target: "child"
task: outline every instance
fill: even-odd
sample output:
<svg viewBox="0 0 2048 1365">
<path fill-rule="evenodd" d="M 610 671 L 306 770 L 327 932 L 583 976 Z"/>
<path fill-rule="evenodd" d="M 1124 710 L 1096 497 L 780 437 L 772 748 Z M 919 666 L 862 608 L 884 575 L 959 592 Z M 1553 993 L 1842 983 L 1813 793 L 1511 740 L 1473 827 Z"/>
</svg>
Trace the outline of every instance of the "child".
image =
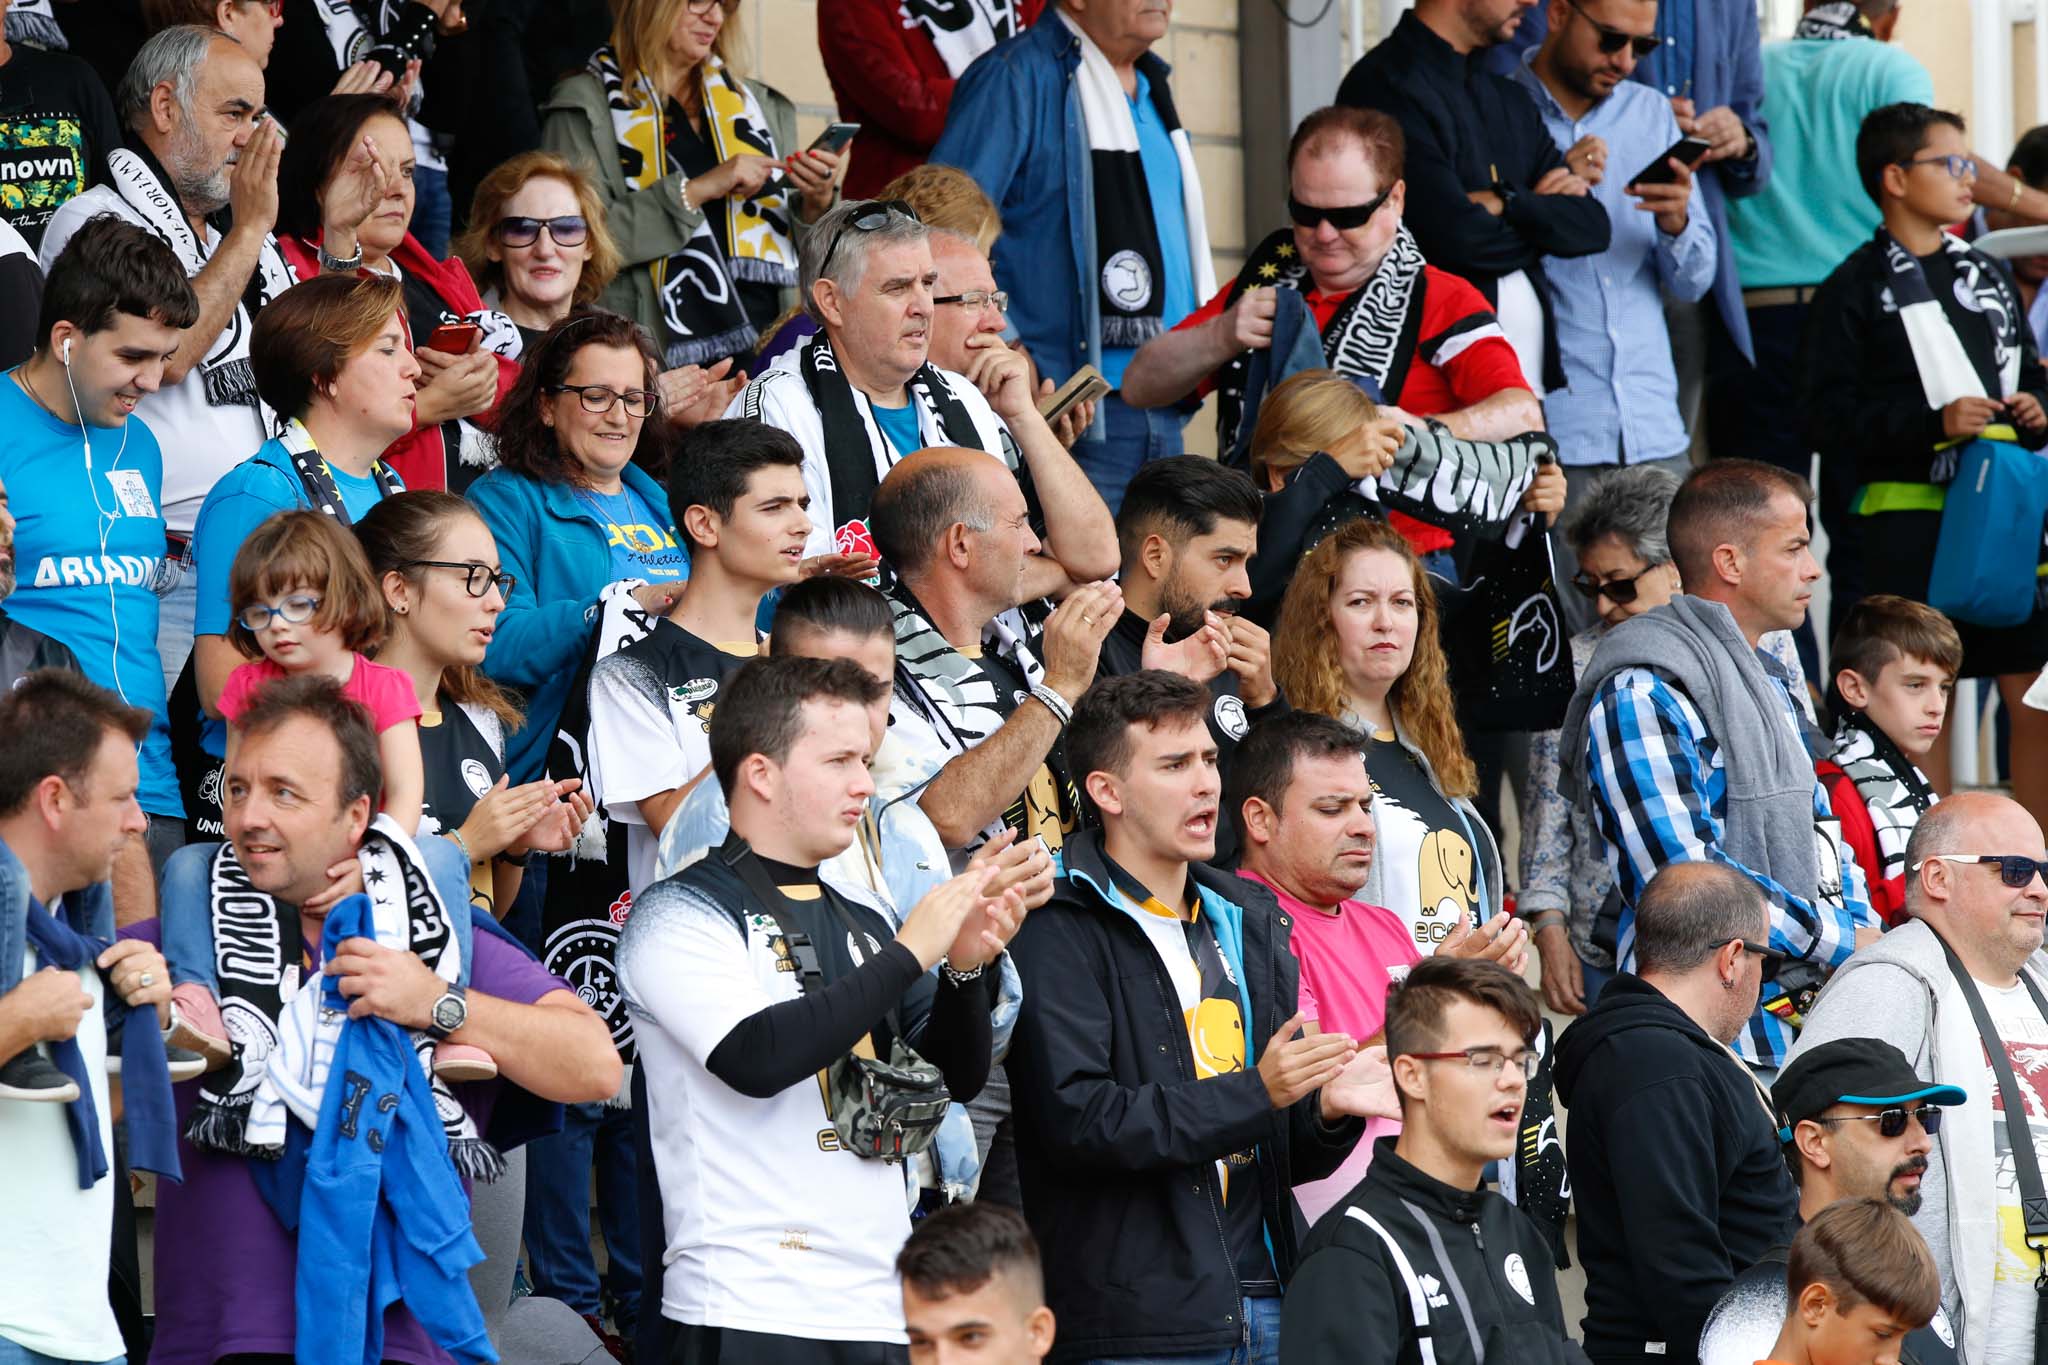
<svg viewBox="0 0 2048 1365">
<path fill-rule="evenodd" d="M 1917 766 L 1938 741 L 1963 652 L 1958 632 L 1946 616 L 1926 605 L 1890 594 L 1863 598 L 1848 613 L 1830 656 L 1836 670 L 1828 708 L 1835 724 L 1832 757 L 1815 765 L 1845 839 L 1862 868 L 1873 908 L 1889 927 L 1904 918 L 1905 847 L 1920 817 L 1939 799 Z"/>
<path fill-rule="evenodd" d="M 264 686 L 291 675 L 320 674 L 342 685 L 344 695 L 365 707 L 379 740 L 379 760 L 384 780 L 380 809 L 411 836 L 417 833 L 424 797 L 424 768 L 417 727 L 421 711 L 411 679 L 404 672 L 374 663 L 360 652 L 382 642 L 386 608 L 359 543 L 350 531 L 325 513 L 299 510 L 276 513 L 258 526 L 238 550 L 229 580 L 231 642 L 251 661 L 233 670 L 222 690 L 216 709 L 229 723 L 229 747 L 234 747 L 234 723 Z M 232 1052 L 222 1027 L 212 971 L 214 953 L 202 920 L 193 935 L 165 933 L 165 950 L 173 971 L 173 1002 L 182 1023 L 176 1040 L 220 1062 Z M 488 1079 L 496 1067 L 481 1050 L 444 1042 L 436 1051 L 435 1072 L 450 1080 Z M 466 978 L 469 946 L 463 934 L 462 959 Z M 466 920 L 458 913 L 457 928 L 467 930 Z"/>
<path fill-rule="evenodd" d="M 1924 1239 L 1905 1215 L 1879 1199 L 1859 1198 L 1836 1201 L 1803 1226 L 1791 1245 L 1787 1270 L 1788 1312 L 1769 1360 L 1758 1365 L 1882 1365 L 1900 1360 L 1900 1343 L 1907 1333 L 1928 1325 L 1940 1303 L 1940 1279 Z"/>
</svg>

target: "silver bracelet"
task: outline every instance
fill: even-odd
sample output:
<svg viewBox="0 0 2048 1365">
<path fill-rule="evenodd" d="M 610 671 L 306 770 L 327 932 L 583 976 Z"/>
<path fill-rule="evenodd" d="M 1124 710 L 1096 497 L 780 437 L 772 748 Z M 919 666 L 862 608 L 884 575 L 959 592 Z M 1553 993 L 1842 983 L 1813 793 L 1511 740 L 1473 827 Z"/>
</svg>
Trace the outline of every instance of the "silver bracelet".
<svg viewBox="0 0 2048 1365">
<path fill-rule="evenodd" d="M 1030 694 L 1048 709 L 1063 728 L 1070 724 L 1072 719 L 1072 708 L 1061 695 L 1043 683 L 1034 683 L 1030 689 Z"/>
<path fill-rule="evenodd" d="M 963 971 L 954 968 L 947 959 L 942 958 L 939 966 L 944 979 L 956 987 L 970 983 L 980 978 L 989 965 L 985 962 L 970 970 Z"/>
<path fill-rule="evenodd" d="M 317 249 L 318 260 L 321 270 L 325 273 L 354 273 L 362 268 L 364 260 L 362 245 L 359 238 L 354 256 L 350 258 L 337 257 L 328 252 L 324 244 Z"/>
<path fill-rule="evenodd" d="M 465 863 L 473 865 L 475 861 L 471 855 L 470 850 L 464 837 L 459 830 L 446 831 L 446 837 L 453 842 L 462 855 Z"/>
</svg>

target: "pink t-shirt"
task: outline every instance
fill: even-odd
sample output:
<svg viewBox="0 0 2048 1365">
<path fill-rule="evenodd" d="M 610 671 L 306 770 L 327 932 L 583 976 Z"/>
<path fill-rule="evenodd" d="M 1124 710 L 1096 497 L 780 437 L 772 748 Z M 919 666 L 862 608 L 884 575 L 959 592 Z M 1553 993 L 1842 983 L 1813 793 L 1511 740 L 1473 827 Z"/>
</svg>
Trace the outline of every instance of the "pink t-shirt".
<svg viewBox="0 0 2048 1365">
<path fill-rule="evenodd" d="M 364 706 L 370 714 L 375 732 L 380 734 L 397 724 L 410 720 L 416 721 L 423 713 L 409 675 L 356 654 L 352 674 L 341 690 L 346 697 Z M 220 713 L 231 723 L 236 722 L 263 686 L 291 675 L 268 658 L 242 664 L 231 673 L 219 700 Z"/>
<path fill-rule="evenodd" d="M 1293 919 L 1291 946 L 1300 964 L 1299 1009 L 1325 1032 L 1344 1032 L 1363 1042 L 1383 1029 L 1388 988 L 1421 959 L 1407 924 L 1389 909 L 1345 900 L 1333 916 L 1291 896 L 1256 873 L 1245 870 L 1239 874 L 1269 887 Z M 1399 1120 L 1369 1119 L 1364 1136 L 1340 1168 L 1326 1179 L 1297 1185 L 1294 1192 L 1305 1217 L 1312 1224 L 1365 1176 L 1377 1138 L 1400 1132 Z"/>
</svg>

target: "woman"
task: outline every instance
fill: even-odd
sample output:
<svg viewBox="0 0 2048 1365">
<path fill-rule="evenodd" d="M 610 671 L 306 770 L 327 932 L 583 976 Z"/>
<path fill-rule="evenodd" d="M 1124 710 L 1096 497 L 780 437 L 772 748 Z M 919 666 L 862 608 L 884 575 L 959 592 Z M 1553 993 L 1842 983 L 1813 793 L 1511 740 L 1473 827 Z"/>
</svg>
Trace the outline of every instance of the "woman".
<svg viewBox="0 0 2048 1365">
<path fill-rule="evenodd" d="M 626 317 L 594 310 L 575 313 L 549 330 L 528 356 L 499 416 L 498 466 L 468 490 L 515 579 L 484 660 L 486 674 L 526 694 L 527 724 L 510 739 L 505 766 L 515 783 L 538 778 L 573 680 L 589 649 L 600 590 L 621 578 L 648 580 L 632 594 L 651 612 L 666 612 L 689 571 L 688 551 L 676 534 L 665 490 L 644 468 L 661 463 L 665 423 L 648 421 L 660 406 L 653 391 L 660 364 L 646 333 Z"/>
<path fill-rule="evenodd" d="M 1273 653 L 1275 677 L 1295 707 L 1333 716 L 1363 732 L 1374 795 L 1376 850 L 1361 900 L 1391 909 L 1409 924 L 1418 947 L 1429 953 L 1500 912 L 1504 888 L 1498 847 L 1470 799 L 1479 790 L 1476 769 L 1463 744 L 1440 637 L 1438 599 L 1417 557 L 1399 531 L 1385 521 L 1354 519 L 1325 536 L 1301 561 L 1282 604 Z M 1491 936 L 1512 932 L 1503 921 L 1476 931 Z"/>
<path fill-rule="evenodd" d="M 730 65 L 739 47 L 738 0 L 620 0 L 611 40 L 593 55 L 589 69 L 562 80 L 543 109 L 543 144 L 592 174 L 630 267 L 605 291 L 605 304 L 636 319 L 656 337 L 666 366 L 706 365 L 750 351 L 758 334 L 793 300 L 799 234 L 838 201 L 839 153 L 796 150 L 794 108 L 784 96 L 758 81 L 740 78 Z"/>
<path fill-rule="evenodd" d="M 410 232 L 414 203 L 415 154 L 412 138 L 395 104 L 385 95 L 329 96 L 309 103 L 297 116 L 279 165 L 277 238 L 282 251 L 302 281 L 324 273 L 366 273 L 395 279 L 400 285 L 409 340 L 423 370 L 415 426 L 396 441 L 384 457 L 410 487 L 462 489 L 485 467 L 487 444 L 459 423 L 490 413 L 517 374 L 518 330 L 505 316 L 485 308 L 461 263 L 434 259 Z M 350 221 L 346 215 L 326 212 L 330 198 L 355 203 L 369 179 L 379 195 L 349 243 L 325 241 L 323 221 Z M 439 326 L 467 322 L 481 329 L 459 352 L 442 351 L 428 344 Z"/>
<path fill-rule="evenodd" d="M 519 711 L 505 692 L 478 672 L 510 587 L 489 530 L 469 503 L 443 491 L 401 493 L 379 503 L 355 526 L 388 608 L 389 632 L 376 661 L 410 675 L 421 709 L 419 737 L 427 780 L 420 836 L 446 835 L 470 860 L 476 902 L 501 914 L 516 896 L 530 851 L 569 849 L 592 808 L 576 780 L 508 785 L 503 762 L 506 737 L 522 723 Z"/>
</svg>

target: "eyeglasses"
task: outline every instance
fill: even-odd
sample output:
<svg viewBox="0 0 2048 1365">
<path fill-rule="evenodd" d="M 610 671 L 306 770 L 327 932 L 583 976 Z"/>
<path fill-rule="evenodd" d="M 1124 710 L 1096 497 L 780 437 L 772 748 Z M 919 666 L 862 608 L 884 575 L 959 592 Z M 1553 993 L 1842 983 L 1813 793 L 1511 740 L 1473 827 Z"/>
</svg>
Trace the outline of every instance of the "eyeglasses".
<svg viewBox="0 0 2048 1365">
<path fill-rule="evenodd" d="M 644 390 L 627 390 L 622 392 L 605 385 L 577 385 L 564 384 L 555 386 L 551 393 L 573 392 L 578 394 L 583 410 L 596 414 L 606 414 L 617 403 L 623 402 L 628 415 L 635 418 L 648 418 L 659 405 L 659 394 Z"/>
<path fill-rule="evenodd" d="M 398 563 L 397 568 L 434 567 L 463 571 L 465 575 L 465 587 L 469 597 L 485 598 L 492 586 L 496 586 L 502 596 L 508 597 L 517 581 L 515 576 L 475 561 L 406 560 Z"/>
<path fill-rule="evenodd" d="M 1767 982 L 1775 980 L 1781 964 L 1789 958 L 1790 954 L 1764 944 L 1737 937 L 1722 940 L 1709 945 L 1709 951 L 1716 951 L 1730 944 L 1738 944 L 1744 951 L 1759 957 L 1762 969 L 1762 980 Z"/>
<path fill-rule="evenodd" d="M 242 3 L 255 4 L 263 7 L 272 19 L 278 19 L 282 17 L 284 0 L 242 0 Z"/>
<path fill-rule="evenodd" d="M 1906 168 L 1922 165 L 1944 165 L 1951 178 L 1958 180 L 1974 177 L 1978 172 L 1973 158 L 1959 155 L 1938 155 L 1910 159 L 1893 163 Z"/>
<path fill-rule="evenodd" d="M 1943 861 L 1968 864 L 1998 864 L 2001 882 L 2008 888 L 2018 889 L 2028 886 L 2037 874 L 2048 880 L 2048 860 L 2037 860 L 2025 855 L 1932 855 L 1911 865 L 1909 872 L 1916 873 L 1930 861 Z"/>
<path fill-rule="evenodd" d="M 1588 600 L 1596 600 L 1603 595 L 1617 605 L 1626 605 L 1636 600 L 1639 592 L 1638 580 L 1660 566 L 1651 564 L 1633 576 L 1602 581 L 1582 571 L 1574 575 L 1570 581 L 1573 587 Z"/>
<path fill-rule="evenodd" d="M 894 214 L 899 214 L 915 223 L 922 221 L 909 203 L 899 200 L 876 200 L 853 204 L 849 217 L 844 220 L 834 234 L 819 265 L 821 275 L 832 261 L 841 243 L 849 231 L 870 232 L 886 226 Z"/>
<path fill-rule="evenodd" d="M 1602 54 L 1613 55 L 1628 45 L 1637 60 L 1645 59 L 1663 45 L 1663 40 L 1653 35 L 1632 35 L 1615 29 L 1592 18 L 1576 0 L 1567 0 L 1569 7 L 1598 32 L 1597 48 Z"/>
<path fill-rule="evenodd" d="M 588 223 L 582 215 L 567 215 L 543 220 L 520 216 L 503 217 L 492 229 L 500 244 L 516 247 L 525 247 L 534 243 L 544 228 L 556 246 L 571 247 L 582 244 L 588 237 Z"/>
<path fill-rule="evenodd" d="M 1391 185 L 1370 201 L 1362 205 L 1329 208 L 1307 205 L 1290 195 L 1288 201 L 1289 216 L 1295 225 L 1308 229 L 1315 229 L 1326 220 L 1339 231 L 1355 229 L 1367 223 L 1389 197 L 1392 189 Z"/>
<path fill-rule="evenodd" d="M 1482 1046 L 1453 1051 L 1427 1052 L 1408 1052 L 1403 1055 L 1426 1061 L 1462 1060 L 1471 1071 L 1493 1076 L 1499 1076 L 1507 1066 L 1512 1065 L 1521 1072 L 1525 1080 L 1533 1080 L 1540 1067 L 1540 1055 L 1534 1051 L 1526 1050 L 1510 1055 L 1496 1048 Z"/>
<path fill-rule="evenodd" d="M 1909 1118 L 1917 1120 L 1924 1133 L 1931 1137 L 1939 1133 L 1945 1111 L 1940 1105 L 1927 1104 L 1911 1110 L 1901 1107 L 1888 1108 L 1876 1114 L 1816 1118 L 1812 1121 L 1824 1124 L 1834 1124 L 1852 1121 L 1877 1121 L 1880 1135 L 1887 1139 L 1896 1139 L 1904 1134 Z"/>
<path fill-rule="evenodd" d="M 275 604 L 253 603 L 244 608 L 236 618 L 243 627 L 254 635 L 268 628 L 273 618 L 280 618 L 288 624 L 302 624 L 312 619 L 321 602 L 321 597 L 313 594 L 291 594 Z"/>
<path fill-rule="evenodd" d="M 1009 297 L 1006 291 L 969 290 L 961 293 L 934 297 L 932 301 L 934 305 L 958 305 L 971 309 L 979 309 L 992 305 L 999 314 L 1007 314 Z"/>
</svg>

